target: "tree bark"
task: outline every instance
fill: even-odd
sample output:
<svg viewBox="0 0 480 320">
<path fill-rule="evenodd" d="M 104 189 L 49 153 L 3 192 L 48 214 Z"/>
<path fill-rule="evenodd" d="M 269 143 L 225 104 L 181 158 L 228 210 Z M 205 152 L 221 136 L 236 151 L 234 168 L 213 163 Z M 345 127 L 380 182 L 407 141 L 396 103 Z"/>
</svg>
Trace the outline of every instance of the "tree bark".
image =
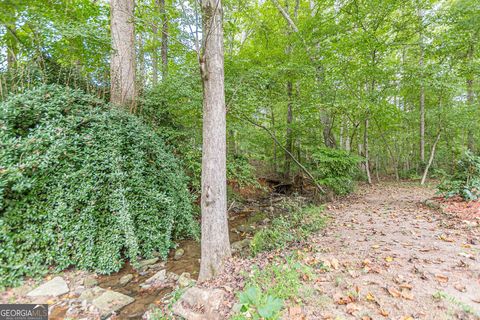
<svg viewBox="0 0 480 320">
<path fill-rule="evenodd" d="M 473 107 L 474 101 L 473 83 L 474 81 L 474 73 L 469 70 L 467 74 L 466 84 L 467 92 L 467 103 L 469 107 Z M 475 151 L 474 130 L 470 128 L 468 131 L 468 149 L 473 152 Z M 474 47 L 472 43 L 469 46 L 467 53 L 467 64 L 470 64 L 473 58 L 474 51 Z"/>
<path fill-rule="evenodd" d="M 199 280 L 203 281 L 214 277 L 222 270 L 225 259 L 231 256 L 228 227 L 227 214 L 226 183 L 226 113 L 224 87 L 223 27 L 222 22 L 223 14 L 221 0 L 202 0 L 201 5 L 203 19 L 203 46 L 200 58 L 200 68 L 203 86 L 203 134 L 201 211 L 202 215 L 201 260 Z"/>
<path fill-rule="evenodd" d="M 165 5 L 165 0 L 159 0 L 160 3 L 159 7 L 162 20 L 162 44 L 161 48 L 162 70 L 162 78 L 163 82 L 166 78 L 168 73 L 168 16 L 166 12 Z"/>
<path fill-rule="evenodd" d="M 277 145 L 274 140 L 273 145 L 273 166 L 274 172 L 276 175 L 278 171 L 278 167 L 277 158 L 278 160 L 277 151 Z M 273 134 L 275 134 L 275 117 L 273 107 L 271 107 L 271 126 Z"/>
<path fill-rule="evenodd" d="M 154 36 L 153 44 L 154 44 L 152 52 L 152 85 L 155 86 L 158 84 L 158 32 L 158 26 L 156 20 L 153 24 L 152 28 L 153 38 Z M 159 5 L 158 0 L 156 0 L 155 3 L 159 8 Z"/>
<path fill-rule="evenodd" d="M 429 160 L 426 166 L 422 177 L 421 184 L 422 185 L 424 185 L 428 174 L 429 169 L 433 161 L 435 153 L 436 146 L 440 138 L 441 132 L 439 132 L 433 145 L 431 150 Z"/>
<path fill-rule="evenodd" d="M 134 23 L 134 0 L 110 0 L 112 49 L 110 70 L 111 74 L 111 98 L 111 103 L 129 108 L 133 113 L 136 103 L 135 68 Z"/>
<path fill-rule="evenodd" d="M 369 122 L 368 118 L 365 119 L 364 141 L 364 147 L 365 165 L 365 169 L 366 171 L 368 184 L 372 185 L 372 181 L 370 172 L 369 161 L 369 153 L 368 136 L 368 132 Z"/>
<path fill-rule="evenodd" d="M 291 161 L 289 154 L 292 154 L 293 146 L 293 135 L 292 131 L 293 117 L 292 103 L 293 97 L 293 86 L 290 80 L 287 83 L 287 95 L 288 99 L 287 114 L 286 142 L 285 149 L 285 159 L 284 176 L 286 180 L 290 179 Z"/>
<path fill-rule="evenodd" d="M 137 81 L 138 85 L 137 89 L 139 94 L 142 94 L 144 90 L 145 84 L 145 54 L 143 42 L 144 42 L 143 37 L 141 33 L 139 33 L 138 36 L 138 70 L 139 76 Z"/>
<path fill-rule="evenodd" d="M 421 75 L 420 76 L 420 129 L 419 127 L 420 135 L 420 157 L 421 165 L 422 167 L 425 161 L 425 98 L 423 73 L 424 63 L 424 54 L 423 31 L 423 12 L 421 8 L 419 8 L 418 13 L 420 33 L 420 38 L 419 42 L 420 48 L 420 53 L 419 66 Z"/>
</svg>

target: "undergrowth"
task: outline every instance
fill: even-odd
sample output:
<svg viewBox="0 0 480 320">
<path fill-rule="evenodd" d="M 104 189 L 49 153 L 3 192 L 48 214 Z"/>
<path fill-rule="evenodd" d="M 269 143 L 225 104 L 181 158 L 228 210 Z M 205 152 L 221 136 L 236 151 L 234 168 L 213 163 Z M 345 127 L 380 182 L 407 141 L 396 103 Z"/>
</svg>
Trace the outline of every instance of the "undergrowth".
<svg viewBox="0 0 480 320">
<path fill-rule="evenodd" d="M 257 232 L 250 243 L 250 248 L 253 255 L 259 254 L 259 252 L 283 248 L 292 242 L 304 240 L 313 233 L 321 229 L 325 226 L 327 218 L 323 213 L 323 207 L 311 205 L 303 207 L 297 204 L 289 204 L 288 212 L 277 217 L 272 220 L 271 225 Z"/>
<path fill-rule="evenodd" d="M 480 157 L 475 155 L 468 150 L 464 155 L 462 159 L 459 160 L 453 174 L 446 176 L 438 187 L 438 191 L 446 197 L 459 196 L 468 201 L 477 200 L 480 198 Z"/>
<path fill-rule="evenodd" d="M 305 294 L 302 290 L 304 286 L 302 280 L 307 278 L 312 280 L 315 276 L 314 271 L 308 266 L 299 262 L 294 256 L 290 256 L 286 258 L 279 258 L 275 260 L 265 268 L 256 267 L 248 279 L 244 291 L 238 294 L 240 309 L 232 319 L 238 320 L 249 319 L 279 319 L 282 308 L 287 300 L 303 300 Z"/>
</svg>

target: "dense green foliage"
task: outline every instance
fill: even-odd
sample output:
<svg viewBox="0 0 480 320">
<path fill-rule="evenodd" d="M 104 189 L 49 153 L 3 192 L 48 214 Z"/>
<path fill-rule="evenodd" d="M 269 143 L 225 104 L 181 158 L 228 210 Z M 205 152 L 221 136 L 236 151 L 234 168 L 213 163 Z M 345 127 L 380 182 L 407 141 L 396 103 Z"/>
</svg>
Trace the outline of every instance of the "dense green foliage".
<svg viewBox="0 0 480 320">
<path fill-rule="evenodd" d="M 453 174 L 446 177 L 438 187 L 438 190 L 447 197 L 460 196 L 466 200 L 478 200 L 480 197 L 480 157 L 474 155 L 470 152 L 466 152 L 463 158 L 458 161 L 456 168 Z"/>
<path fill-rule="evenodd" d="M 269 164 L 270 173 L 292 178 L 298 169 L 280 146 L 274 143 L 271 134 L 303 164 L 313 171 L 316 181 L 341 194 L 352 190 L 351 177 L 367 177 L 353 173 L 353 159 L 328 149 L 338 149 L 363 161 L 358 167 L 365 171 L 367 158 L 372 177 L 392 176 L 409 178 L 420 177 L 439 129 L 450 134 L 441 136 L 431 169 L 452 173 L 459 156 L 468 148 L 474 153 L 480 150 L 478 124 L 480 120 L 479 104 L 480 36 L 480 3 L 475 0 L 428 1 L 424 0 L 286 1 L 282 2 L 249 0 L 240 2 L 223 1 L 224 10 L 225 76 L 229 178 L 237 181 L 252 182 L 251 170 L 242 159 Z M 59 83 L 88 90 L 108 100 L 110 42 L 108 26 L 109 2 L 84 0 L 68 1 L 34 0 L 28 1 L 12 0 L 1 4 L 0 19 L 0 41 L 2 45 L 0 71 L 0 98 L 4 98 L 6 92 L 19 92 L 35 83 Z M 165 7 L 168 26 L 168 63 L 164 67 L 159 57 L 163 39 L 159 31 L 165 19 L 154 0 L 135 0 L 135 38 L 138 85 L 142 103 L 138 110 L 142 118 L 149 122 L 182 159 L 184 167 L 191 178 L 192 191 L 198 191 L 201 153 L 202 87 L 198 67 L 202 30 L 198 2 L 166 0 Z M 425 136 L 419 135 L 423 100 Z M 420 140 L 424 140 L 423 158 L 420 151 Z"/>
<path fill-rule="evenodd" d="M 187 179 L 182 172 L 180 165 L 159 136 L 135 117 L 123 111 L 111 108 L 97 99 L 83 93 L 59 86 L 45 86 L 9 98 L 0 105 L 0 273 L 1 285 L 11 285 L 21 276 L 36 276 L 52 264 L 57 270 L 73 266 L 105 273 L 118 270 L 127 258 L 134 261 L 139 257 L 150 257 L 156 252 L 163 258 L 173 245 L 172 238 L 194 235 L 195 229 L 190 196 L 187 189 Z"/>
<path fill-rule="evenodd" d="M 354 182 L 359 173 L 359 168 L 358 166 L 362 159 L 343 150 L 328 148 L 315 148 L 310 156 L 311 160 L 312 171 L 319 177 L 318 183 L 324 185 L 332 190 L 337 194 L 342 195 L 352 192 L 354 187 Z"/>
<path fill-rule="evenodd" d="M 301 207 L 296 204 L 290 204 L 288 213 L 274 218 L 269 226 L 255 233 L 250 245 L 251 250 L 254 255 L 260 252 L 270 250 L 281 248 L 285 248 L 290 243 L 305 240 L 308 236 L 324 227 L 326 222 L 326 217 L 322 213 L 323 207 L 311 206 Z"/>
</svg>

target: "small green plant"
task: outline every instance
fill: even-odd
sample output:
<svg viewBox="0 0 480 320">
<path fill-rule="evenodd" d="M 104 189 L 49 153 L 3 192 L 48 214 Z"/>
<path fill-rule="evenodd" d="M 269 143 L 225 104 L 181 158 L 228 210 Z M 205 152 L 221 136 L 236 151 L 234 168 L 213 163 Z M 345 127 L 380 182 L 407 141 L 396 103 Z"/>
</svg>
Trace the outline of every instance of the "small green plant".
<svg viewBox="0 0 480 320">
<path fill-rule="evenodd" d="M 475 155 L 469 151 L 467 151 L 462 159 L 458 161 L 454 174 L 446 176 L 438 187 L 438 191 L 446 197 L 459 196 L 468 201 L 477 200 L 480 198 L 480 157 Z"/>
<path fill-rule="evenodd" d="M 474 308 L 473 308 L 469 305 L 463 302 L 443 291 L 437 291 L 432 295 L 433 299 L 438 301 L 443 300 L 445 300 L 449 302 L 455 306 L 459 308 L 464 312 L 468 314 L 472 314 L 476 316 L 476 317 L 480 317 L 480 313 L 476 312 Z"/>
<path fill-rule="evenodd" d="M 293 255 L 286 258 L 279 258 L 267 266 L 262 269 L 258 268 L 254 269 L 253 273 L 248 280 L 248 284 L 261 288 L 265 293 L 285 300 L 299 296 L 302 285 L 302 279 L 304 278 L 311 279 L 315 277 L 312 268 L 300 262 Z"/>
<path fill-rule="evenodd" d="M 283 301 L 280 299 L 273 296 L 264 294 L 258 287 L 250 286 L 245 289 L 239 296 L 240 310 L 240 314 L 233 318 L 238 320 L 243 319 L 247 315 L 252 319 L 278 319 L 279 312 L 280 312 L 283 306 Z"/>
<path fill-rule="evenodd" d="M 285 258 L 278 258 L 270 264 L 262 268 L 255 268 L 248 276 L 246 287 L 245 291 L 239 295 L 239 301 L 241 306 L 240 313 L 233 318 L 238 320 L 243 319 L 248 315 L 254 319 L 277 319 L 283 305 L 282 301 L 302 299 L 309 299 L 312 295 L 311 289 L 305 287 L 302 281 L 304 279 L 314 279 L 314 272 L 310 267 L 302 263 L 294 256 L 289 256 Z"/>
<path fill-rule="evenodd" d="M 322 213 L 324 207 L 312 206 L 308 206 L 301 208 L 293 206 L 290 212 L 284 215 L 274 218 L 270 226 L 257 232 L 250 243 L 250 247 L 253 255 L 259 254 L 259 252 L 286 247 L 291 242 L 304 240 L 313 233 L 323 228 L 326 222 L 326 218 Z"/>
</svg>

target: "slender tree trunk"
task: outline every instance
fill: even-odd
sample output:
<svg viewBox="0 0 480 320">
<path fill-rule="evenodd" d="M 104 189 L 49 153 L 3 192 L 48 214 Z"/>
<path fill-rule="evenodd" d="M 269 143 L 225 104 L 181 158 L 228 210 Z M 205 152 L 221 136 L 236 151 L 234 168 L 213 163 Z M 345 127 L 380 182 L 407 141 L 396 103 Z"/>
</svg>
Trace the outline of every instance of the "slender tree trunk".
<svg viewBox="0 0 480 320">
<path fill-rule="evenodd" d="M 152 61 L 152 85 L 155 86 L 158 84 L 158 26 L 157 22 L 154 22 L 152 27 L 152 31 L 154 39 L 153 40 Z M 158 7 L 159 6 L 158 1 L 158 0 L 154 1 Z"/>
<path fill-rule="evenodd" d="M 469 70 L 467 74 L 466 84 L 467 92 L 467 103 L 469 107 L 473 107 L 474 101 L 473 82 L 474 84 L 474 73 Z M 474 130 L 470 128 L 468 131 L 468 148 L 470 151 L 475 152 Z M 470 64 L 473 58 L 474 48 L 473 44 L 470 44 L 468 49 L 467 56 L 467 63 Z"/>
<path fill-rule="evenodd" d="M 143 43 L 143 37 L 141 33 L 139 33 L 138 36 L 138 71 L 139 75 L 138 80 L 138 85 L 137 89 L 140 94 L 144 91 L 145 81 L 145 55 Z"/>
<path fill-rule="evenodd" d="M 420 53 L 419 66 L 421 75 L 420 76 L 420 129 L 420 156 L 421 166 L 423 166 L 425 161 L 425 104 L 424 75 L 424 52 L 423 29 L 423 12 L 421 8 L 419 8 L 418 13 L 420 33 L 420 38 L 419 42 L 420 48 Z"/>
<path fill-rule="evenodd" d="M 112 44 L 111 65 L 110 69 L 111 73 L 111 95 L 110 99 L 113 104 L 120 105 L 130 109 L 133 113 L 136 103 L 135 71 L 134 20 L 134 0 L 110 0 L 111 18 L 111 30 Z"/>
<path fill-rule="evenodd" d="M 284 172 L 284 176 L 286 180 L 290 179 L 291 161 L 291 157 L 288 155 L 292 153 L 293 147 L 293 135 L 292 131 L 293 117 L 292 105 L 293 95 L 293 86 L 291 81 L 287 81 L 287 95 L 288 99 L 287 114 L 286 142 L 285 162 Z"/>
<path fill-rule="evenodd" d="M 337 147 L 337 143 L 332 131 L 333 127 L 333 120 L 331 116 L 325 111 L 321 109 L 320 117 L 323 129 L 323 133 L 324 143 L 326 147 L 331 148 L 335 148 Z"/>
<path fill-rule="evenodd" d="M 278 166 L 277 145 L 274 140 L 273 145 L 273 165 L 274 173 L 276 174 L 278 171 Z M 271 125 L 273 134 L 275 135 L 275 117 L 273 109 L 273 107 L 271 107 Z"/>
<path fill-rule="evenodd" d="M 162 68 L 162 78 L 163 82 L 167 77 L 168 71 L 168 16 L 166 12 L 165 5 L 165 0 L 159 0 L 160 2 L 160 12 L 162 19 L 162 44 L 161 48 Z"/>
<path fill-rule="evenodd" d="M 369 158 L 369 152 L 368 137 L 368 133 L 369 121 L 367 117 L 365 120 L 364 140 L 364 147 L 365 165 L 365 169 L 367 176 L 367 180 L 370 185 L 372 184 L 371 173 L 370 175 Z"/>
<path fill-rule="evenodd" d="M 201 261 L 199 279 L 201 281 L 213 278 L 222 270 L 224 261 L 231 256 L 228 227 L 226 189 L 226 113 L 224 87 L 223 27 L 222 22 L 223 14 L 221 0 L 202 0 L 201 5 L 203 19 L 203 48 L 200 58 L 200 67 L 203 86 L 203 142 L 202 165 L 202 188 L 201 205 L 202 219 L 201 250 Z"/>
<path fill-rule="evenodd" d="M 16 33 L 16 29 L 15 20 L 14 21 L 7 30 L 7 32 L 5 36 L 6 38 L 7 61 L 7 70 L 10 71 L 14 70 L 16 66 L 17 58 L 18 47 L 17 40 L 14 35 Z"/>
<path fill-rule="evenodd" d="M 429 169 L 433 161 L 435 153 L 436 146 L 440 138 L 441 132 L 439 132 L 433 145 L 431 150 L 429 160 L 426 166 L 422 177 L 421 184 L 422 185 L 424 185 L 428 174 Z"/>
</svg>

